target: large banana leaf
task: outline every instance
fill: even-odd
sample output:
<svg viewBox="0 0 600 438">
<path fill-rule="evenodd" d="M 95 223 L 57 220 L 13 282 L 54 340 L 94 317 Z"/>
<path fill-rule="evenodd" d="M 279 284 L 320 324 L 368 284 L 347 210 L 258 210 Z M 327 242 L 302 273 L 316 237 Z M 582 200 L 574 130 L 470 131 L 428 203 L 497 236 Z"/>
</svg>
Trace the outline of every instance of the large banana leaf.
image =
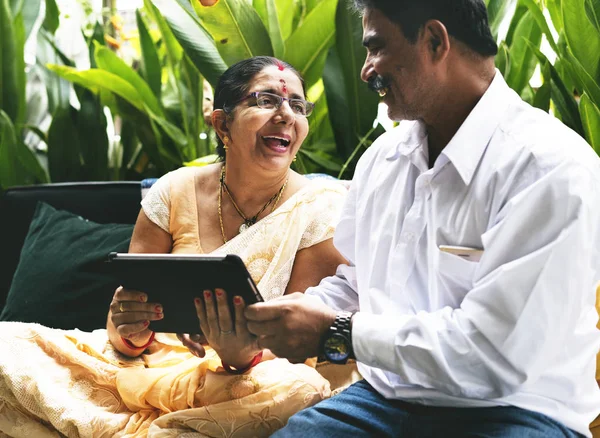
<svg viewBox="0 0 600 438">
<path fill-rule="evenodd" d="M 241 60 L 260 55 L 273 56 L 273 51 L 268 33 L 260 17 L 248 0 L 220 0 L 215 5 L 208 7 L 204 6 L 198 1 L 193 1 L 194 8 L 203 25 L 213 38 L 222 57 L 227 64 L 231 65 Z"/>
<path fill-rule="evenodd" d="M 336 30 L 335 23 L 336 9 L 338 0 L 323 0 L 318 4 L 304 20 L 300 26 L 285 42 L 285 60 L 297 69 L 305 79 L 309 87 L 317 81 L 322 74 L 325 60 L 329 49 L 334 43 Z"/>
<path fill-rule="evenodd" d="M 16 122 L 22 109 L 20 108 L 21 98 L 19 88 L 19 83 L 17 65 L 14 61 L 18 57 L 23 57 L 23 53 L 18 53 L 18 45 L 15 36 L 15 28 L 12 14 L 8 0 L 0 0 L 0 109 L 6 112 L 9 118 Z"/>
<path fill-rule="evenodd" d="M 154 5 L 164 18 L 175 37 L 187 55 L 201 74 L 215 87 L 220 76 L 227 68 L 227 66 L 220 55 L 212 38 L 208 33 L 201 25 L 196 16 L 191 14 L 189 10 L 183 7 L 175 0 L 153 0 Z"/>
<path fill-rule="evenodd" d="M 129 66 L 111 50 L 104 46 L 96 44 L 95 53 L 95 59 L 99 68 L 120 77 L 131 85 L 136 91 L 141 98 L 145 106 L 153 113 L 159 116 L 163 116 L 163 111 L 156 96 L 152 91 L 148 84 L 140 77 L 138 73 Z"/>
<path fill-rule="evenodd" d="M 509 52 L 512 67 L 506 79 L 509 86 L 519 93 L 521 93 L 528 83 L 534 72 L 538 62 L 531 49 L 530 44 L 539 49 L 541 41 L 542 33 L 532 13 L 529 10 L 523 17 L 517 26 Z"/>
<path fill-rule="evenodd" d="M 91 69 L 83 71 L 79 71 L 73 67 L 49 64 L 48 68 L 63 78 L 73 83 L 80 85 L 89 89 L 97 94 L 101 89 L 105 89 L 122 97 L 140 111 L 144 111 L 144 103 L 141 97 L 135 88 L 128 81 L 113 73 L 99 69 Z"/>
<path fill-rule="evenodd" d="M 596 153 L 600 155 L 600 109 L 594 104 L 585 92 L 581 97 L 581 98 L 579 107 L 582 121 L 586 136 L 586 138 L 596 152 Z"/>
<path fill-rule="evenodd" d="M 282 58 L 285 52 L 284 39 L 282 27 L 280 24 L 280 20 L 277 3 L 275 0 L 266 0 L 266 13 L 268 21 L 268 28 L 271 41 L 273 48 L 274 56 L 278 58 Z M 287 16 L 294 16 L 287 11 Z"/>
<path fill-rule="evenodd" d="M 330 110 L 329 115 L 334 132 L 339 153 L 341 157 L 348 158 L 354 149 L 359 139 L 372 129 L 377 113 L 379 99 L 376 93 L 369 90 L 366 84 L 360 79 L 360 73 L 366 57 L 366 50 L 362 44 L 362 26 L 360 17 L 348 9 L 344 1 L 338 4 L 335 23 L 337 28 L 335 48 L 330 56 L 336 58 L 329 62 L 324 75 L 324 81 L 327 92 L 327 99 Z"/>
<path fill-rule="evenodd" d="M 156 46 L 150 35 L 147 27 L 139 10 L 136 10 L 136 18 L 140 41 L 141 53 L 140 63 L 141 65 L 141 71 L 144 78 L 155 96 L 160 100 L 161 88 L 161 66 Z"/>
<path fill-rule="evenodd" d="M 274 42 L 274 32 L 277 32 L 283 42 L 290 36 L 293 31 L 294 18 L 299 9 L 296 5 L 294 0 L 253 0 L 253 6 L 267 28 L 269 32 L 275 53 L 278 53 L 275 49 L 276 42 Z M 276 30 L 273 29 L 274 19 L 277 19 Z M 274 7 L 268 6 L 269 1 Z M 275 14 L 271 13 L 275 10 Z"/>
<path fill-rule="evenodd" d="M 562 0 L 562 16 L 564 24 L 564 31 L 567 42 L 572 52 L 593 79 L 600 80 L 600 58 L 598 55 L 600 52 L 600 35 L 592 23 L 587 18 L 585 11 L 585 0 Z"/>
</svg>

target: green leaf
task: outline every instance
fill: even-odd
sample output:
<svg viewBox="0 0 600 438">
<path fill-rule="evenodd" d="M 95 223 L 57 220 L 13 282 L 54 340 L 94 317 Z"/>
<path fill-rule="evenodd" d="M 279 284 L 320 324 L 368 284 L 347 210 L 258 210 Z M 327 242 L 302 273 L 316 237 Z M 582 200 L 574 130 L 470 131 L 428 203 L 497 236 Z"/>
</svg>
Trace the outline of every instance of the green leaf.
<svg viewBox="0 0 600 438">
<path fill-rule="evenodd" d="M 505 41 L 507 46 L 510 47 L 513 42 L 513 38 L 517 27 L 519 23 L 527 12 L 528 11 L 527 7 L 519 3 L 518 3 L 514 13 L 510 21 L 509 28 L 506 35 Z"/>
<path fill-rule="evenodd" d="M 88 49 L 90 60 L 90 68 L 97 68 L 97 64 L 95 58 L 94 52 L 97 45 L 106 45 L 104 37 L 104 32 L 102 26 L 99 22 L 96 22 L 94 26 L 93 32 L 88 42 Z"/>
<path fill-rule="evenodd" d="M 141 78 L 137 72 L 130 67 L 111 50 L 104 46 L 96 44 L 95 57 L 98 67 L 119 77 L 123 80 L 128 82 L 136 91 L 148 109 L 155 114 L 161 116 L 163 115 L 163 111 L 156 97 L 146 82 Z"/>
<path fill-rule="evenodd" d="M 37 36 L 37 63 L 44 81 L 48 98 L 48 111 L 52 114 L 60 107 L 64 108 L 69 106 L 69 102 L 71 90 L 71 84 L 66 80 L 58 76 L 46 67 L 47 64 L 73 63 L 51 42 L 52 36 L 45 29 L 40 29 Z"/>
<path fill-rule="evenodd" d="M 600 34 L 600 0 L 585 0 L 585 11 L 587 17 L 594 26 Z"/>
<path fill-rule="evenodd" d="M 600 78 L 600 59 L 598 55 L 600 52 L 600 35 L 592 23 L 584 17 L 582 13 L 585 8 L 585 0 L 562 0 L 562 14 L 564 25 L 564 30 L 567 43 L 573 54 L 579 61 L 585 70 L 594 78 Z"/>
<path fill-rule="evenodd" d="M 80 108 L 77 115 L 77 129 L 80 139 L 86 139 L 80 143 L 80 150 L 83 161 L 83 172 L 82 176 L 91 181 L 103 181 L 108 179 L 108 153 L 109 141 L 107 133 L 107 120 L 100 102 L 100 98 L 88 90 L 83 90 L 79 94 Z"/>
<path fill-rule="evenodd" d="M 136 20 L 139 33 L 141 50 L 141 69 L 143 76 L 148 84 L 154 95 L 158 98 L 160 98 L 161 90 L 161 66 L 156 47 L 150 35 L 139 10 L 136 10 Z"/>
<path fill-rule="evenodd" d="M 277 10 L 276 1 L 274 0 L 266 0 L 266 4 L 268 23 L 268 29 L 271 41 L 273 48 L 274 56 L 278 58 L 282 58 L 284 56 L 285 48 L 279 21 Z"/>
<path fill-rule="evenodd" d="M 549 63 L 545 63 L 542 68 L 542 74 L 545 80 L 541 87 L 536 92 L 532 103 L 534 107 L 541 109 L 546 112 L 548 112 L 550 108 L 551 97 L 552 93 L 551 74 L 549 66 Z"/>
<path fill-rule="evenodd" d="M 41 166 L 31 150 L 18 138 L 14 125 L 8 116 L 4 111 L 0 110 L 0 187 L 5 189 L 11 186 L 20 185 L 27 185 L 35 183 L 43 183 L 47 182 L 47 177 Z"/>
<path fill-rule="evenodd" d="M 342 165 L 334 160 L 334 157 L 328 155 L 320 151 L 313 151 L 306 149 L 302 148 L 298 151 L 303 155 L 304 155 L 317 164 L 327 170 L 333 173 L 339 173 L 342 169 Z M 329 147 L 329 144 L 316 144 L 311 147 L 318 148 L 325 148 Z"/>
<path fill-rule="evenodd" d="M 208 80 L 211 85 L 215 87 L 221 74 L 228 68 L 220 55 L 212 38 L 195 17 L 185 10 L 175 0 L 154 0 L 153 2 L 157 10 L 162 14 L 173 34 L 198 71 Z"/>
<path fill-rule="evenodd" d="M 80 153 L 81 147 L 81 140 L 77 128 L 77 113 L 75 109 L 71 107 L 65 108 L 58 108 L 57 112 L 53 114 L 53 119 L 48 134 L 48 168 L 52 182 L 56 182 L 79 181 L 82 176 L 82 166 Z"/>
<path fill-rule="evenodd" d="M 89 89 L 95 93 L 98 93 L 100 89 L 105 89 L 114 93 L 123 98 L 140 111 L 144 111 L 144 102 L 136 89 L 128 82 L 119 76 L 111 72 L 99 69 L 91 69 L 84 71 L 79 71 L 75 68 L 58 65 L 48 65 L 48 69 L 56 73 L 61 77 L 69 81 L 80 85 Z"/>
<path fill-rule="evenodd" d="M 540 47 L 542 33 L 532 14 L 528 11 L 519 23 L 516 29 L 512 45 L 509 54 L 510 54 L 511 66 L 515 67 L 510 69 L 509 74 L 506 80 L 509 86 L 514 89 L 517 93 L 521 93 L 531 78 L 534 72 L 538 62 L 530 47 L 531 44 L 536 48 Z"/>
<path fill-rule="evenodd" d="M 23 53 L 19 53 L 14 23 L 8 0 L 0 0 L 0 109 L 5 111 L 10 119 L 16 121 L 20 113 L 21 94 L 19 88 L 19 80 L 18 76 L 17 65 L 14 61 L 18 56 L 23 57 Z"/>
<path fill-rule="evenodd" d="M 44 21 L 42 27 L 44 28 L 52 34 L 55 33 L 59 26 L 59 21 L 60 13 L 57 4 L 55 0 L 46 0 L 46 13 Z"/>
<path fill-rule="evenodd" d="M 497 38 L 499 29 L 506 16 L 515 6 L 516 0 L 489 0 L 487 4 L 489 25 L 493 36 Z"/>
<path fill-rule="evenodd" d="M 309 87 L 313 84 L 308 80 L 307 75 L 312 70 L 312 82 L 316 81 L 323 73 L 318 69 L 323 65 L 330 47 L 332 46 L 334 42 L 336 29 L 335 25 L 336 9 L 338 0 L 323 0 L 311 12 L 304 20 L 300 26 L 285 42 L 285 60 L 297 69 L 306 80 Z"/>
<path fill-rule="evenodd" d="M 532 15 L 536 22 L 539 27 L 545 35 L 550 45 L 554 51 L 558 54 L 559 50 L 551 31 L 540 7 L 534 0 L 520 0 L 520 2 L 526 6 Z"/>
<path fill-rule="evenodd" d="M 566 88 L 564 83 L 555 68 L 551 64 L 543 53 L 532 45 L 530 47 L 538 58 L 542 66 L 542 72 L 551 75 L 544 78 L 546 82 L 552 81 L 552 98 L 560 115 L 563 122 L 584 137 L 584 133 L 577 103 L 574 98 L 572 93 Z"/>
<path fill-rule="evenodd" d="M 278 20 L 281 30 L 281 36 L 284 41 L 291 35 L 294 29 L 294 19 L 296 8 L 297 10 L 294 0 L 275 0 L 277 11 Z"/>
<path fill-rule="evenodd" d="M 563 30 L 564 27 L 562 17 L 561 4 L 561 0 L 546 0 L 545 2 L 546 8 L 549 13 L 554 27 L 556 31 L 560 34 Z"/>
<path fill-rule="evenodd" d="M 203 6 L 198 0 L 193 2 L 194 8 L 204 27 L 212 36 L 222 57 L 227 64 L 231 65 L 241 60 L 260 55 L 273 56 L 273 50 L 268 33 L 258 14 L 247 0 L 222 0 L 210 7 Z"/>
<path fill-rule="evenodd" d="M 31 33 L 40 13 L 41 5 L 41 0 L 27 0 L 27 7 L 22 10 L 25 28 L 25 42 L 31 34 Z"/>
<path fill-rule="evenodd" d="M 377 113 L 379 98 L 376 93 L 370 91 L 366 83 L 361 80 L 360 75 L 367 53 L 362 43 L 362 25 L 360 17 L 351 11 L 344 2 L 340 2 L 337 7 L 337 11 L 335 24 L 337 29 L 335 48 L 330 55 L 331 61 L 328 61 L 327 69 L 324 73 L 324 80 L 328 104 L 330 110 L 329 114 L 337 145 L 339 154 L 344 161 L 351 154 L 360 138 L 372 129 Z"/>
<path fill-rule="evenodd" d="M 178 63 L 183 55 L 183 50 L 181 46 L 177 41 L 173 33 L 169 27 L 168 24 L 156 6 L 151 3 L 150 0 L 144 0 L 144 2 L 146 9 L 153 17 L 159 28 L 166 51 L 171 63 L 174 64 Z M 179 7 L 176 3 L 171 6 Z"/>
<path fill-rule="evenodd" d="M 495 66 L 499 69 L 503 76 L 503 77 L 507 77 L 509 73 L 510 67 L 510 59 L 508 46 L 506 45 L 505 41 L 502 41 L 499 46 L 498 53 L 495 58 Z"/>
<path fill-rule="evenodd" d="M 581 96 L 579 108 L 583 125 L 585 132 L 585 137 L 599 156 L 600 154 L 600 110 L 597 105 L 594 104 L 586 93 Z"/>
<path fill-rule="evenodd" d="M 13 61 L 15 65 L 16 75 L 16 91 L 18 98 L 18 110 L 16 118 L 14 120 L 17 126 L 25 122 L 26 110 L 26 78 L 24 54 L 25 49 L 25 30 L 23 18 L 23 14 L 19 13 L 14 19 L 14 33 L 16 53 L 17 55 Z"/>
<path fill-rule="evenodd" d="M 600 105 L 600 84 L 594 80 L 584 68 L 576 57 L 571 52 L 567 47 L 562 54 L 561 61 L 569 70 L 576 81 L 578 80 L 577 89 L 581 92 L 585 92 L 588 96 L 596 105 Z"/>
</svg>

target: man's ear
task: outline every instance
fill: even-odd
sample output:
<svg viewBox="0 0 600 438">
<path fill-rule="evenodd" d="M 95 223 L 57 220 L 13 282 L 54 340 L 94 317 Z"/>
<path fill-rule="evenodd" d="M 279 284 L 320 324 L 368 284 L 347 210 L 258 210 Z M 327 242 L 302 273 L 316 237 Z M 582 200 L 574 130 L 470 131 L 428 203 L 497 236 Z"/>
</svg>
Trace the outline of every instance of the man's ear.
<svg viewBox="0 0 600 438">
<path fill-rule="evenodd" d="M 227 115 L 222 109 L 218 109 L 213 111 L 211 115 L 211 119 L 212 125 L 216 132 L 219 137 L 223 140 L 224 136 L 229 135 L 229 130 L 227 124 Z"/>
<path fill-rule="evenodd" d="M 424 40 L 426 44 L 427 50 L 433 62 L 438 62 L 446 58 L 450 50 L 450 37 L 444 24 L 437 20 L 429 20 L 424 26 Z"/>
</svg>

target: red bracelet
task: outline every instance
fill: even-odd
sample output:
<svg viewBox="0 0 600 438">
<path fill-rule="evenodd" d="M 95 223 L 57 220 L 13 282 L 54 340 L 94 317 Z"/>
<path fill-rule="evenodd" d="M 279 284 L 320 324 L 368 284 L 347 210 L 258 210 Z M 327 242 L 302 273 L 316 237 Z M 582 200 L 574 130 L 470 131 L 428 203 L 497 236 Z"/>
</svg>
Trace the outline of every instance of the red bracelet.
<svg viewBox="0 0 600 438">
<path fill-rule="evenodd" d="M 261 361 L 263 354 L 262 350 L 258 353 L 257 353 L 248 365 L 242 368 L 237 369 L 233 368 L 229 365 L 222 361 L 222 365 L 223 367 L 228 373 L 233 374 L 239 375 L 244 373 L 256 365 Z"/>
<path fill-rule="evenodd" d="M 142 346 L 137 346 L 134 344 L 129 340 L 123 337 L 121 337 L 122 342 L 128 347 L 132 349 L 137 350 L 145 349 L 149 346 L 151 345 L 154 340 L 155 336 L 155 332 L 152 332 L 152 333 L 147 343 Z"/>
</svg>

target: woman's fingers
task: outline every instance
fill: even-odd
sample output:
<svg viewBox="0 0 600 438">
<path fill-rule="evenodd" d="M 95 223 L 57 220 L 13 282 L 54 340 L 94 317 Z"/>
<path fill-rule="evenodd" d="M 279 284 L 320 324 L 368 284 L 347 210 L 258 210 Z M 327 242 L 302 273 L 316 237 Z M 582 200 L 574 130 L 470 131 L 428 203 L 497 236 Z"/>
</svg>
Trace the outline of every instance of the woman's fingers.
<svg viewBox="0 0 600 438">
<path fill-rule="evenodd" d="M 230 310 L 227 297 L 227 293 L 222 289 L 216 289 L 215 292 L 217 304 L 217 311 L 220 334 L 227 335 L 234 333 L 234 328 L 232 320 L 231 310 Z"/>
<path fill-rule="evenodd" d="M 146 294 L 142 292 L 134 290 L 125 289 L 124 287 L 120 286 L 116 290 L 112 301 L 127 301 L 140 302 L 144 303 L 147 302 L 148 298 Z"/>
<path fill-rule="evenodd" d="M 148 320 L 144 320 L 133 323 L 129 323 L 123 324 L 116 326 L 116 330 L 121 337 L 128 338 L 141 332 L 147 329 L 149 325 L 150 321 Z"/>
<path fill-rule="evenodd" d="M 206 315 L 206 321 L 210 331 L 210 333 L 208 333 L 203 330 L 206 336 L 218 336 L 220 330 L 217 312 L 216 307 L 216 301 L 213 292 L 209 290 L 204 290 L 204 300 Z"/>
<path fill-rule="evenodd" d="M 201 335 L 178 334 L 177 336 L 185 347 L 189 349 L 191 353 L 199 357 L 204 357 L 206 353 L 202 343 L 206 343 L 206 339 Z"/>
<path fill-rule="evenodd" d="M 194 300 L 198 319 L 199 319 L 200 328 L 203 334 L 208 337 L 210 334 L 210 328 L 207 321 L 206 311 L 206 307 L 205 302 L 203 298 L 197 298 Z"/>
</svg>

